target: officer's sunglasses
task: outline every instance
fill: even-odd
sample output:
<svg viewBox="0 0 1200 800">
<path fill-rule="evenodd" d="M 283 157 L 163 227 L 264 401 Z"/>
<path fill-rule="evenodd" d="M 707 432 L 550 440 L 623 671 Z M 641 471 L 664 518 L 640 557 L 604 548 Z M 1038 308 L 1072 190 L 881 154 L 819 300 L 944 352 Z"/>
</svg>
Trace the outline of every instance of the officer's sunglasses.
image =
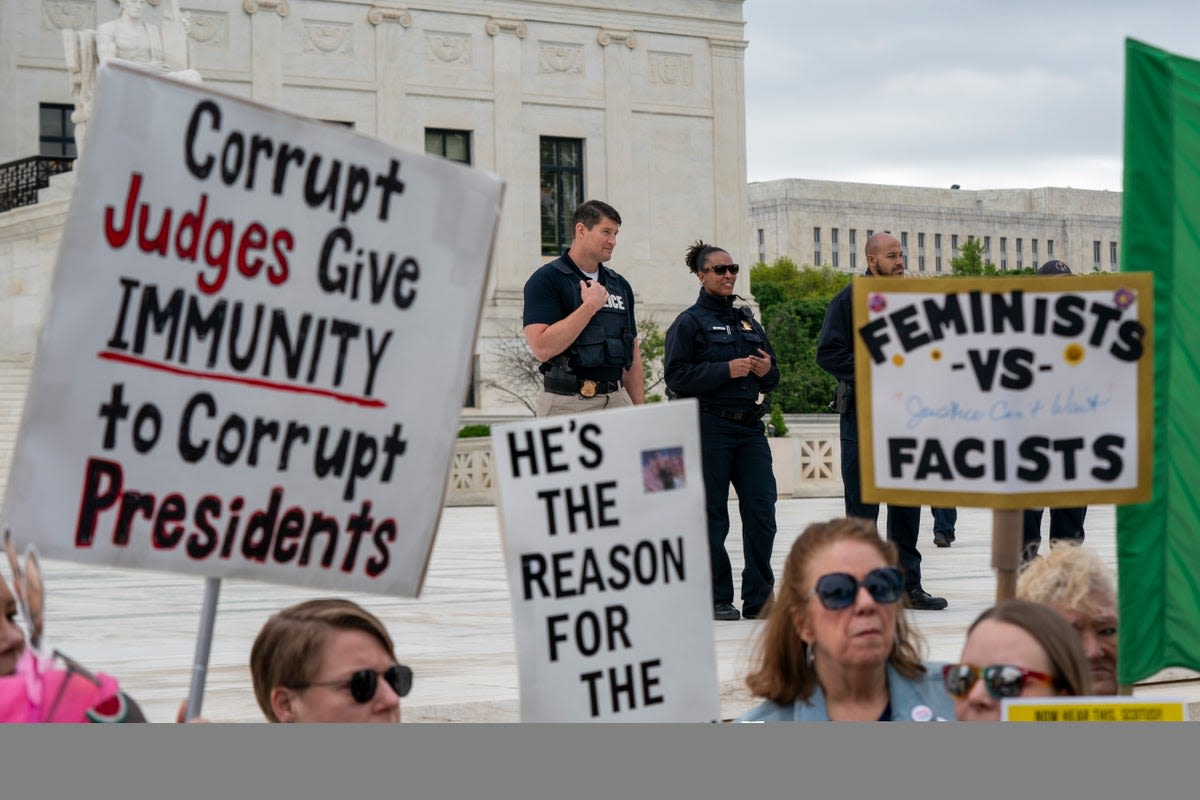
<svg viewBox="0 0 1200 800">
<path fill-rule="evenodd" d="M 727 272 L 736 276 L 739 272 L 740 268 L 738 264 L 731 264 L 727 265 L 715 265 L 704 270 L 705 271 L 711 271 L 718 276 L 724 276 Z"/>
</svg>

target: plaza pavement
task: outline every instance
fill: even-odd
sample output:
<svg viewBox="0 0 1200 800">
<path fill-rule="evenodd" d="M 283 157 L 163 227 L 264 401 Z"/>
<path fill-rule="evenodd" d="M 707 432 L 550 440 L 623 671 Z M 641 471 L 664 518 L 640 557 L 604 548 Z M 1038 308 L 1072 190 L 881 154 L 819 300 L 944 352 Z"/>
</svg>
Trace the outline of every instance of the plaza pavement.
<svg viewBox="0 0 1200 800">
<path fill-rule="evenodd" d="M 453 507 L 444 509 L 421 597 L 403 599 L 364 594 L 347 595 L 380 616 L 394 637 L 400 658 L 415 670 L 414 688 L 402 704 L 402 718 L 408 722 L 519 722 L 518 673 L 496 507 Z M 204 587 L 202 578 L 151 571 L 93 567 L 46 559 L 46 641 L 91 668 L 113 674 L 143 706 L 152 722 L 172 721 L 189 685 Z M 927 508 L 922 511 L 922 546 L 926 589 L 949 600 L 948 610 L 912 613 L 928 645 L 928 657 L 944 661 L 958 658 L 968 624 L 995 600 L 995 577 L 990 565 L 991 511 L 960 508 L 956 543 L 949 549 L 932 546 L 932 516 Z M 253 639 L 265 619 L 278 608 L 325 592 L 239 580 L 224 580 L 221 589 L 202 710 L 203 716 L 217 722 L 256 722 L 264 720 L 254 700 L 246 664 Z M 752 638 L 762 622 L 713 622 L 723 718 L 730 719 L 756 704 L 743 685 Z M 793 539 L 807 524 L 842 515 L 842 500 L 838 498 L 781 499 L 777 505 L 779 531 L 774 556 L 777 577 Z M 1113 506 L 1092 506 L 1087 517 L 1087 543 L 1115 567 L 1115 515 Z M 1135 695 L 1183 695 L 1200 707 L 1200 679 L 1136 686 Z M 740 530 L 734 505 L 729 542 L 736 576 L 741 570 Z M 1191 679 L 1196 675 L 1173 669 L 1159 678 Z"/>
</svg>

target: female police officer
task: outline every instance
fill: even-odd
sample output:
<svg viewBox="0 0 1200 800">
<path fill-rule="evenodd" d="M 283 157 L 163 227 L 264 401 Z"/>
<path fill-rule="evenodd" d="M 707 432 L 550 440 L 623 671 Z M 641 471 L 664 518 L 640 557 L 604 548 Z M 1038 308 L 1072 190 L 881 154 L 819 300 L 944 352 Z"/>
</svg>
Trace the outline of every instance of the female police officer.
<svg viewBox="0 0 1200 800">
<path fill-rule="evenodd" d="M 702 286 L 696 303 L 678 316 L 666 334 L 664 365 L 668 394 L 673 398 L 693 397 L 698 400 L 715 620 L 756 619 L 773 595 L 773 575 L 770 560 L 776 530 L 775 513 L 776 487 L 769 448 L 761 419 L 767 406 L 761 396 L 775 388 L 780 378 L 773 352 L 761 325 L 754 319 L 749 306 L 734 306 L 734 287 L 739 269 L 725 250 L 697 240 L 686 252 L 685 263 Z M 742 523 L 745 566 L 742 575 L 742 614 L 733 605 L 734 591 L 731 566 L 724 544 L 729 530 L 728 500 L 731 481 L 736 491 Z"/>
</svg>

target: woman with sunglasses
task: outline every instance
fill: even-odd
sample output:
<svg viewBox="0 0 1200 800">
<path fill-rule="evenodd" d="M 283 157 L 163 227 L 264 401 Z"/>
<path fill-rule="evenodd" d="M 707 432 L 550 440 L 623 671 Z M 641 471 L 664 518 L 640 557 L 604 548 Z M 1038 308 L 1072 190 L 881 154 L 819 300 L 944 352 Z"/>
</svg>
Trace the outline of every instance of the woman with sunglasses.
<svg viewBox="0 0 1200 800">
<path fill-rule="evenodd" d="M 746 678 L 751 693 L 766 700 L 738 721 L 923 721 L 953 719 L 953 704 L 942 688 L 940 665 L 921 661 L 922 642 L 906 618 L 903 582 L 894 545 L 881 539 L 873 522 L 858 518 L 841 518 L 809 525 L 794 543 L 786 561 L 777 596 L 755 648 L 756 669 Z"/>
<path fill-rule="evenodd" d="M 1015 599 L 1003 601 L 979 615 L 968 631 L 961 662 L 943 667 L 944 687 L 954 699 L 957 719 L 963 721 L 999 721 L 1001 700 L 1006 697 L 1085 696 L 1091 692 L 1089 663 L 1076 629 L 1052 608 L 1035 602 Z"/>
<path fill-rule="evenodd" d="M 763 396 L 777 386 L 781 377 L 767 336 L 747 305 L 735 306 L 733 301 L 742 299 L 733 292 L 740 268 L 726 250 L 697 240 L 685 253 L 685 263 L 701 285 L 697 302 L 678 316 L 665 336 L 664 373 L 669 398 L 696 398 L 698 402 L 715 620 L 756 619 L 772 596 L 774 579 L 770 561 L 776 529 L 775 506 L 777 491 L 762 417 L 767 407 Z M 733 606 L 734 590 L 731 563 L 724 544 L 729 530 L 728 504 L 730 483 L 736 490 L 742 522 L 744 561 L 741 590 L 742 611 Z"/>
<path fill-rule="evenodd" d="M 412 673 L 408 667 L 398 664 L 391 639 L 381 621 L 351 601 L 334 598 L 310 600 L 281 610 L 266 621 L 251 650 L 250 665 L 256 700 L 270 722 L 396 723 L 400 721 L 399 700 L 411 689 Z"/>
</svg>

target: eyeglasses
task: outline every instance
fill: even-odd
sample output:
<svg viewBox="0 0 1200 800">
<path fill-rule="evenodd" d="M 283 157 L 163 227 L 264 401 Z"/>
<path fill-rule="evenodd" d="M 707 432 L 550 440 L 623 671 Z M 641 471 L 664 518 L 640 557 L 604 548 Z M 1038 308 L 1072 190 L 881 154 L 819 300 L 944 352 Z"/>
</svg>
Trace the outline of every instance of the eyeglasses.
<svg viewBox="0 0 1200 800">
<path fill-rule="evenodd" d="M 967 663 L 947 664 L 943 669 L 943 680 L 946 691 L 953 697 L 965 698 L 982 675 L 985 687 L 992 699 L 1012 698 L 1020 695 L 1027 681 L 1034 680 L 1050 685 L 1054 684 L 1053 678 L 1043 673 L 1024 669 L 1013 665 L 997 664 L 980 668 Z"/>
<path fill-rule="evenodd" d="M 727 272 L 735 276 L 739 273 L 740 267 L 738 264 L 731 264 L 727 265 L 716 265 L 704 269 L 704 272 L 711 271 L 718 276 L 724 276 Z"/>
<path fill-rule="evenodd" d="M 407 666 L 397 664 L 382 672 L 366 669 L 356 671 L 348 679 L 314 682 L 293 687 L 298 690 L 314 686 L 348 686 L 352 697 L 357 703 L 368 703 L 376 696 L 380 675 L 399 697 L 405 697 L 412 688 L 413 671 Z"/>
<path fill-rule="evenodd" d="M 865 587 L 870 595 L 877 603 L 888 604 L 897 602 L 901 597 L 903 585 L 903 576 L 898 568 L 889 566 L 873 569 L 860 581 L 850 574 L 844 573 L 830 573 L 819 578 L 809 596 L 816 595 L 823 606 L 829 610 L 840 610 L 851 606 L 854 602 L 860 587 Z"/>
</svg>

